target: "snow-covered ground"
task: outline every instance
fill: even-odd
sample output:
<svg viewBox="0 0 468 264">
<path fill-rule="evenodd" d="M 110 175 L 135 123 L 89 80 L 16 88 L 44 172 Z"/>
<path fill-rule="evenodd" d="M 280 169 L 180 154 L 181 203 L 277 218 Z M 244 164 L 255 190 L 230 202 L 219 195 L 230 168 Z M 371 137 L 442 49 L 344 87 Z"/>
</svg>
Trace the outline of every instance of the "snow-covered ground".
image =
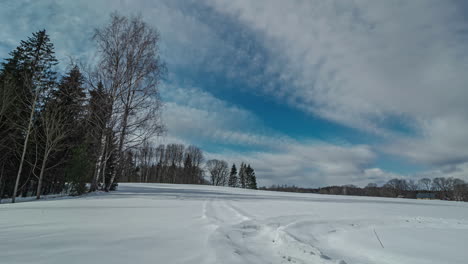
<svg viewBox="0 0 468 264">
<path fill-rule="evenodd" d="M 442 264 L 468 263 L 468 203 L 340 196 L 268 192 L 205 186 L 153 184 L 121 184 L 119 191 L 106 194 L 100 193 L 74 199 L 54 199 L 13 204 L 0 204 L 0 263 L 10 264 L 23 263 L 48 264 L 61 263 L 219 263 L 351 263 Z"/>
</svg>

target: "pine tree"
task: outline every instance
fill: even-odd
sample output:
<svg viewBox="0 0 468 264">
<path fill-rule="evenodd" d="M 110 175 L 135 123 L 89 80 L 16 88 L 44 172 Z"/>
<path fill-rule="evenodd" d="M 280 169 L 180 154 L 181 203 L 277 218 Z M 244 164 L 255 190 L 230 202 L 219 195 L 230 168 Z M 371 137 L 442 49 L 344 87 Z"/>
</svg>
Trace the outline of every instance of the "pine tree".
<svg viewBox="0 0 468 264">
<path fill-rule="evenodd" d="M 68 128 L 72 128 L 73 132 L 69 137 L 67 141 L 72 142 L 76 145 L 83 141 L 84 131 L 85 127 L 84 123 L 85 119 L 85 106 L 86 96 L 83 85 L 84 83 L 84 78 L 77 66 L 74 66 L 62 79 L 59 84 L 58 89 L 53 94 L 53 100 L 54 106 L 60 109 L 67 118 L 66 125 Z"/>
<path fill-rule="evenodd" d="M 237 169 L 235 165 L 236 164 L 233 164 L 231 170 L 229 177 L 228 184 L 229 187 L 237 187 L 238 183 L 237 174 Z"/>
<path fill-rule="evenodd" d="M 243 163 L 241 163 L 239 171 L 239 184 L 241 188 L 246 188 L 246 165 Z"/>
<path fill-rule="evenodd" d="M 17 160 L 16 149 L 19 144 L 24 138 L 23 132 L 18 125 L 18 121 L 23 120 L 27 120 L 27 114 L 24 110 L 22 97 L 20 96 L 19 89 L 19 82 L 15 75 L 14 71 L 5 68 L 5 63 L 0 70 L 0 200 L 5 193 L 8 197 L 13 192 L 14 178 L 12 177 L 17 171 Z"/>
<path fill-rule="evenodd" d="M 79 155 L 73 154 L 78 149 L 87 149 L 87 144 L 85 141 L 85 94 L 83 86 L 84 79 L 77 66 L 74 66 L 62 79 L 59 84 L 57 89 L 53 91 L 48 99 L 45 103 L 44 111 L 41 112 L 41 124 L 44 128 L 43 134 L 42 138 L 44 142 L 38 142 L 45 147 L 37 190 L 37 199 L 39 199 L 42 191 L 41 187 L 46 163 L 54 164 L 54 171 L 55 175 L 48 175 L 51 177 L 62 179 L 67 170 L 77 162 L 77 157 L 85 159 L 82 163 L 90 163 L 89 155 Z"/>
<path fill-rule="evenodd" d="M 76 147 L 72 150 L 72 157 L 70 163 L 65 172 L 67 181 L 69 184 L 69 191 L 70 195 L 80 195 L 86 192 L 86 184 L 90 178 L 88 177 L 91 167 L 91 165 L 87 157 L 87 147 L 83 144 Z"/>
<path fill-rule="evenodd" d="M 246 175 L 246 187 L 250 189 L 257 189 L 257 186 L 255 173 L 253 168 L 251 168 L 250 164 L 246 167 L 245 171 Z"/>
<path fill-rule="evenodd" d="M 55 87 L 56 73 L 52 68 L 58 63 L 54 56 L 53 45 L 44 29 L 35 33 L 26 41 L 21 41 L 21 44 L 11 54 L 11 58 L 7 60 L 3 67 L 6 71 L 10 71 L 12 75 L 18 77 L 18 86 L 20 89 L 20 94 L 23 101 L 23 109 L 27 109 L 26 114 L 23 114 L 24 119 L 17 120 L 19 126 L 22 127 L 24 137 L 21 141 L 22 149 L 19 162 L 16 179 L 12 196 L 12 201 L 14 204 L 17 193 L 29 143 L 34 124 L 37 119 L 37 112 L 44 106 L 44 102 L 50 94 L 51 90 Z"/>
</svg>

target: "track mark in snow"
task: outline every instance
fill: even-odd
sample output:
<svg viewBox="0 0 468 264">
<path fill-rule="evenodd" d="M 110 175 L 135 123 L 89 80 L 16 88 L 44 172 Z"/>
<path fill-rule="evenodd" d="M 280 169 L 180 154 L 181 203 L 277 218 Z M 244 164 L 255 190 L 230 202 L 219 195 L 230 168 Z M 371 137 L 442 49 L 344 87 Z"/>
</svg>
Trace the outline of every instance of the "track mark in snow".
<svg viewBox="0 0 468 264">
<path fill-rule="evenodd" d="M 268 219 L 263 221 L 257 220 L 232 204 L 224 201 L 211 201 L 206 204 L 206 215 L 217 227 L 210 236 L 210 243 L 218 262 L 241 263 L 296 263 L 300 264 L 313 263 L 320 263 L 324 264 L 333 263 L 347 263 L 341 260 L 334 260 L 321 252 L 319 249 L 287 232 L 288 228 L 302 223 L 299 221 L 293 221 L 287 224 L 283 225 L 277 222 L 270 222 Z"/>
<path fill-rule="evenodd" d="M 324 263 L 322 264 L 331 263 L 347 263 L 342 260 L 336 261 L 324 254 L 316 247 L 306 242 L 287 232 L 287 228 L 294 225 L 298 224 L 300 222 L 292 222 L 292 223 L 276 228 L 275 233 L 276 240 L 275 241 L 275 246 L 279 254 L 283 256 L 287 256 L 286 260 L 289 262 L 300 263 Z"/>
<path fill-rule="evenodd" d="M 206 219 L 207 217 L 207 209 L 206 209 L 208 201 L 207 200 L 203 202 L 202 209 L 202 214 L 201 219 Z"/>
<path fill-rule="evenodd" d="M 251 217 L 246 214 L 246 213 L 239 209 L 235 206 L 230 203 L 228 203 L 227 206 L 227 208 L 233 212 L 239 220 L 243 221 L 247 221 L 251 219 Z"/>
<path fill-rule="evenodd" d="M 204 211 L 203 215 L 213 223 L 219 226 L 233 225 L 245 221 L 249 220 L 250 218 L 234 208 L 226 203 L 225 201 L 219 200 L 210 200 L 204 204 L 203 211 Z"/>
</svg>

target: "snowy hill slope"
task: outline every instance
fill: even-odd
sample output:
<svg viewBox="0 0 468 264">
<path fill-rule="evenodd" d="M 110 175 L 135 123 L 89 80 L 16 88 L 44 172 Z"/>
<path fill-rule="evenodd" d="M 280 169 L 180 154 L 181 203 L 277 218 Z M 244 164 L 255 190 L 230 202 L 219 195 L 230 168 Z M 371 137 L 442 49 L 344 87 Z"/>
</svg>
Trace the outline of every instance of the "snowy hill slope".
<svg viewBox="0 0 468 264">
<path fill-rule="evenodd" d="M 400 264 L 457 263 L 468 263 L 468 253 L 465 246 L 468 241 L 468 204 L 454 202 L 336 196 L 268 192 L 205 186 L 152 184 L 121 184 L 119 191 L 106 194 L 96 194 L 74 199 L 61 199 L 0 205 L 0 263 L 10 264 L 25 263 L 183 263 L 394 263 Z"/>
</svg>

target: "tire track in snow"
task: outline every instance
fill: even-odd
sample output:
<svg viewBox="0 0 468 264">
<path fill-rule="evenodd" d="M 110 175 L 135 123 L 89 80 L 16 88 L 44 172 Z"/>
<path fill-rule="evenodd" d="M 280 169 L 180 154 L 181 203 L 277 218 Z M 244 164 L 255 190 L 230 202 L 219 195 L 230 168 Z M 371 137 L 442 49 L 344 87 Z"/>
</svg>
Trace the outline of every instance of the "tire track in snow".
<svg viewBox="0 0 468 264">
<path fill-rule="evenodd" d="M 207 219 L 214 224 L 219 226 L 234 225 L 244 221 L 250 220 L 250 218 L 235 209 L 222 200 L 209 200 L 203 204 L 202 213 L 202 218 Z"/>
<path fill-rule="evenodd" d="M 253 217 L 249 215 L 235 206 L 231 203 L 227 203 L 226 206 L 227 208 L 236 214 L 237 218 L 241 220 L 241 222 L 246 221 L 248 221 L 252 219 Z"/>
<path fill-rule="evenodd" d="M 285 225 L 278 224 L 278 222 L 272 224 L 269 219 L 259 221 L 236 206 L 229 202 L 222 200 L 210 200 L 204 204 L 204 209 L 206 217 L 210 222 L 216 226 L 209 238 L 211 247 L 218 263 L 318 263 L 327 264 L 334 263 L 345 264 L 344 260 L 334 260 L 324 254 L 317 248 L 301 240 L 286 231 L 288 228 L 302 222 L 298 220 L 292 221 Z"/>
<path fill-rule="evenodd" d="M 208 200 L 206 200 L 203 202 L 202 209 L 202 214 L 200 218 L 202 219 L 206 219 L 207 217 L 207 208 Z"/>
<path fill-rule="evenodd" d="M 214 256 L 211 257 L 210 260 L 215 259 L 215 261 L 209 261 L 209 263 L 264 263 L 261 259 L 256 258 L 254 253 L 241 244 L 242 237 L 236 232 L 234 227 L 244 222 L 248 221 L 249 218 L 236 210 L 222 200 L 209 200 L 203 205 L 207 222 L 214 227 L 209 237 L 209 245 Z"/>
</svg>

